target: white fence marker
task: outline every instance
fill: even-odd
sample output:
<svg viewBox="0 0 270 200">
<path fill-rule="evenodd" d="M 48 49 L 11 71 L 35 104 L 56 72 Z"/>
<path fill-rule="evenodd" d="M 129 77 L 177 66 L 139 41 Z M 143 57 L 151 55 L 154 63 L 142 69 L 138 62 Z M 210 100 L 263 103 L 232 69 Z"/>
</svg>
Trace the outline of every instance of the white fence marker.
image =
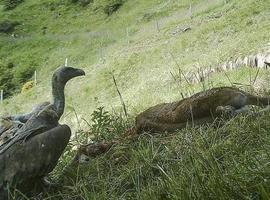
<svg viewBox="0 0 270 200">
<path fill-rule="evenodd" d="M 103 50 L 102 45 L 99 50 L 100 55 L 100 59 L 102 62 L 103 64 L 105 61 L 105 59 L 103 54 Z"/>
<path fill-rule="evenodd" d="M 156 18 L 156 27 L 158 32 L 160 32 L 160 27 L 159 22 Z"/>
<path fill-rule="evenodd" d="M 192 18 L 192 6 L 190 2 L 189 13 L 188 14 L 190 18 L 191 20 Z"/>
<path fill-rule="evenodd" d="M 3 90 L 1 90 L 0 93 L 0 102 L 2 105 L 3 101 Z"/>
<path fill-rule="evenodd" d="M 37 86 L 37 71 L 35 69 L 34 76 L 34 86 Z"/>
<path fill-rule="evenodd" d="M 65 61 L 65 65 L 63 66 L 67 67 L 68 65 L 68 59 L 66 57 Z"/>
<path fill-rule="evenodd" d="M 127 41 L 128 45 L 130 43 L 129 36 L 129 28 L 127 26 L 126 31 Z"/>
</svg>

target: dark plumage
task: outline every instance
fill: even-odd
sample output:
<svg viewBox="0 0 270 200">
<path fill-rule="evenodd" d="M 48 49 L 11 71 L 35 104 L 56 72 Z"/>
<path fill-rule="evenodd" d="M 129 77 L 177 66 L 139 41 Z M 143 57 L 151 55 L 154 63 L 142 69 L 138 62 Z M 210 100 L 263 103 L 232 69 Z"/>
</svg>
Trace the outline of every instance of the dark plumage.
<svg viewBox="0 0 270 200">
<path fill-rule="evenodd" d="M 9 117 L 12 119 L 25 122 L 25 124 L 9 139 L 0 146 L 0 197 L 5 195 L 7 185 L 15 186 L 25 192 L 32 190 L 34 185 L 40 185 L 42 178 L 52 171 L 68 142 L 71 134 L 69 126 L 63 125 L 59 125 L 58 121 L 63 114 L 65 105 L 64 88 L 67 82 L 74 77 L 85 75 L 84 71 L 70 67 L 61 67 L 54 72 L 52 80 L 52 87 L 53 101 L 51 104 L 45 102 L 28 114 L 19 116 Z"/>
</svg>

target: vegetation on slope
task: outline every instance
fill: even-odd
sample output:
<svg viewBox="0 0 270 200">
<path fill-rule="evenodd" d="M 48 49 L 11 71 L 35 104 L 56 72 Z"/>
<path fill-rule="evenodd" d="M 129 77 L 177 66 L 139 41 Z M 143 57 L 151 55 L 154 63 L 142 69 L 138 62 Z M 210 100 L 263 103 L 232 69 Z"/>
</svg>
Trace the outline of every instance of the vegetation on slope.
<svg viewBox="0 0 270 200">
<path fill-rule="evenodd" d="M 189 126 L 185 129 L 172 134 L 152 135 L 146 133 L 114 146 L 105 154 L 93 159 L 69 172 L 61 182 L 63 189 L 42 195 L 42 199 L 50 199 L 54 200 L 61 199 L 150 199 L 269 199 L 270 191 L 269 182 L 270 178 L 269 163 L 269 151 L 270 144 L 269 132 L 270 126 L 269 121 L 270 111 L 257 115 L 242 115 L 227 121 L 217 122 L 207 126 L 197 127 Z M 70 161 L 74 153 L 71 144 L 53 175 L 58 177 L 62 170 Z M 122 120 L 114 123 L 120 133 L 125 125 Z M 98 128 L 102 129 L 104 124 L 100 123 Z M 105 135 L 109 133 L 104 130 L 100 132 Z"/>
<path fill-rule="evenodd" d="M 197 91 L 214 86 L 226 85 L 237 82 L 248 86 L 256 75 L 256 70 L 242 69 L 235 72 L 214 75 L 203 85 L 190 85 L 175 78 L 180 69 L 187 72 L 196 65 L 207 67 L 241 55 L 245 55 L 263 48 L 269 40 L 270 13 L 268 9 L 269 0 L 196 0 L 170 1 L 150 0 L 118 1 L 124 3 L 112 13 L 106 13 L 106 6 L 113 5 L 115 1 L 100 1 L 94 0 L 82 6 L 82 1 L 25 0 L 10 11 L 0 6 L 0 21 L 8 20 L 21 23 L 10 33 L 0 33 L 0 67 L 7 75 L 0 74 L 0 86 L 12 88 L 10 95 L 18 92 L 22 84 L 37 70 L 38 76 L 38 86 L 26 93 L 20 94 L 6 100 L 0 109 L 1 114 L 23 112 L 29 111 L 33 105 L 46 100 L 50 97 L 50 78 L 53 70 L 64 62 L 67 56 L 70 65 L 83 68 L 88 75 L 67 87 L 67 106 L 65 115 L 62 120 L 70 125 L 74 131 L 80 128 L 87 129 L 88 125 L 83 119 L 91 123 L 91 113 L 96 107 L 103 106 L 117 112 L 122 108 L 112 80 L 113 73 L 126 103 L 131 117 L 146 108 L 160 102 L 179 100 L 182 93 L 187 96 Z M 132 141 L 116 146 L 107 154 L 93 160 L 78 170 L 67 183 L 72 185 L 59 194 L 49 194 L 48 198 L 79 199 L 192 199 L 267 199 L 269 195 L 269 161 L 268 114 L 261 116 L 245 116 L 234 119 L 222 126 L 213 127 L 189 128 L 173 135 L 152 136 L 145 134 Z M 59 169 L 70 160 L 72 153 L 68 151 L 59 165 Z M 268 72 L 264 70 L 259 72 L 258 80 L 270 78 Z M 100 129 L 99 136 L 106 135 L 109 129 Z M 182 32 L 183 27 L 190 27 L 190 31 Z M 11 82 L 7 82 L 5 78 L 10 76 Z M 109 135 L 108 139 L 118 135 Z M 9 63 L 14 67 L 8 69 Z M 61 172 L 56 171 L 56 176 Z M 78 95 L 78 87 L 81 91 Z"/>
<path fill-rule="evenodd" d="M 72 180 L 76 180 L 76 182 L 71 182 L 71 187 L 62 193 L 63 197 L 67 198 L 70 193 L 79 198 L 96 199 L 269 199 L 269 153 L 269 113 L 258 117 L 250 116 L 243 116 L 224 123 L 198 128 L 191 128 L 191 127 L 171 135 L 156 135 L 154 136 L 146 134 L 118 146 L 113 147 L 111 151 L 102 157 L 92 160 L 87 164 L 78 169 L 77 173 L 73 174 Z M 261 120 L 260 124 L 254 119 Z"/>
<path fill-rule="evenodd" d="M 32 105 L 43 101 L 48 98 L 50 90 L 44 92 L 44 87 L 49 88 L 50 75 L 57 66 L 62 65 L 67 56 L 70 65 L 86 68 L 87 76 L 76 84 L 72 84 L 68 90 L 68 104 L 72 107 L 76 107 L 76 111 L 85 118 L 89 118 L 89 113 L 99 105 L 106 105 L 119 108 L 120 104 L 112 80 L 111 73 L 114 73 L 123 96 L 128 105 L 130 114 L 137 113 L 147 107 L 156 103 L 179 99 L 180 92 L 193 91 L 184 84 L 174 80 L 170 72 L 175 73 L 179 70 L 176 61 L 183 71 L 187 71 L 195 65 L 205 66 L 214 65 L 223 61 L 228 58 L 255 51 L 265 45 L 268 41 L 269 12 L 265 9 L 268 1 L 226 1 L 192 1 L 192 19 L 188 16 L 190 1 L 173 1 L 167 2 L 154 0 L 148 1 L 127 1 L 114 14 L 109 17 L 103 12 L 103 7 L 94 2 L 84 7 L 64 1 L 34 1 L 30 0 L 21 4 L 12 11 L 2 12 L 0 19 L 16 20 L 24 24 L 16 28 L 17 38 L 13 38 L 8 35 L 2 35 L 0 49 L 2 63 L 12 62 L 15 66 L 14 70 L 32 68 L 37 69 L 39 87 L 27 94 L 28 102 L 21 102 L 25 99 L 25 95 L 19 95 L 7 101 L 3 112 L 25 112 L 31 109 Z M 170 34 L 183 26 L 190 26 L 192 30 L 182 33 Z M 75 96 L 78 84 L 83 92 L 76 96 L 76 101 L 70 96 Z M 217 79 L 211 79 L 214 85 L 225 84 Z M 195 91 L 202 88 L 197 84 Z M 25 104 L 23 108 L 15 105 Z M 241 81 L 249 79 L 243 76 Z M 159 32 L 157 28 L 157 21 L 159 26 Z"/>
</svg>

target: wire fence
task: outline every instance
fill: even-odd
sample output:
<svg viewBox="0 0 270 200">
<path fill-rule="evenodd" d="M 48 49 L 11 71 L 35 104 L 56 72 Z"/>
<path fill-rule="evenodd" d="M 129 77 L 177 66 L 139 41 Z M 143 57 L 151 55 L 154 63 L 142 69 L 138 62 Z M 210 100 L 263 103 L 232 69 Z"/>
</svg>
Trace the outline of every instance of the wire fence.
<svg viewBox="0 0 270 200">
<path fill-rule="evenodd" d="M 169 21 L 170 22 L 171 22 L 172 18 L 181 19 L 188 19 L 188 18 L 192 19 L 195 10 L 201 11 L 198 7 L 201 4 L 195 6 L 190 3 L 188 7 L 188 8 L 183 9 L 182 12 L 179 12 L 172 16 L 167 17 L 160 19 L 157 18 L 152 21 L 153 25 L 151 29 L 158 33 L 161 33 L 163 28 L 167 26 Z M 74 38 L 79 36 L 92 37 L 90 38 L 103 37 L 109 37 L 109 35 L 112 35 L 112 31 L 106 30 L 108 31 L 100 32 L 94 32 L 94 31 L 82 33 L 75 33 L 67 35 L 51 35 L 47 34 L 45 37 L 49 39 L 62 39 L 60 40 Z M 131 42 L 132 32 L 132 26 L 128 26 L 125 28 L 125 32 L 126 42 L 128 46 L 132 41 Z M 0 105 L 4 103 L 3 102 L 5 98 L 5 92 L 4 90 L 0 90 Z M 101 60 L 104 60 L 105 55 L 104 54 L 104 49 L 101 45 L 99 52 Z M 13 40 L 31 40 L 34 38 L 30 37 L 21 37 L 17 38 L 10 38 Z M 33 76 L 34 86 L 37 86 L 37 71 L 35 71 Z M 66 57 L 65 61 L 64 66 L 68 66 L 68 60 Z M 183 30 L 181 29 L 183 32 L 189 29 L 190 27 L 186 28 L 185 26 Z M 220 2 L 220 0 L 215 0 L 217 1 L 216 3 Z M 144 28 L 142 28 L 141 31 L 144 31 Z M 226 2 L 226 0 L 223 1 Z M 178 28 L 180 27 L 175 27 Z"/>
<path fill-rule="evenodd" d="M 2 105 L 4 101 L 4 93 L 5 95 L 4 91 L 5 92 L 2 88 L 0 91 L 0 105 Z M 38 79 L 37 74 L 37 70 L 34 71 L 33 79 L 32 79 L 34 82 L 34 87 L 38 86 L 37 85 L 37 77 Z M 68 66 L 68 58 L 66 58 L 65 61 L 64 65 L 65 67 Z"/>
</svg>

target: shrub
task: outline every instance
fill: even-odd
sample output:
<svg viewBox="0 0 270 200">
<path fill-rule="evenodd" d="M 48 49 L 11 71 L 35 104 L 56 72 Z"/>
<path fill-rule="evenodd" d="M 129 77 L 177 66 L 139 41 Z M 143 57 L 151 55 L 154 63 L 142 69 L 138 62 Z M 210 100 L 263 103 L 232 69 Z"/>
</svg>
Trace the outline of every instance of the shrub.
<svg viewBox="0 0 270 200">
<path fill-rule="evenodd" d="M 0 23 L 0 32 L 7 33 L 13 32 L 16 26 L 20 24 L 19 22 L 14 22 L 6 20 L 2 21 Z"/>
<path fill-rule="evenodd" d="M 35 65 L 36 67 L 35 63 L 30 62 L 22 64 L 23 65 L 17 66 L 12 63 L 14 62 L 1 63 L 0 61 L 0 90 L 4 90 L 5 98 L 8 97 L 21 90 L 22 92 L 22 85 L 29 80 L 33 76 L 35 69 L 36 68 L 31 66 Z M 30 83 L 28 83 L 27 89 L 30 89 Z"/>
<path fill-rule="evenodd" d="M 29 81 L 24 84 L 23 85 L 21 91 L 21 93 L 24 93 L 28 91 L 34 87 L 34 81 Z"/>
<path fill-rule="evenodd" d="M 124 1 L 122 0 L 110 0 L 112 1 L 108 1 L 106 5 L 105 5 L 103 9 L 104 13 L 105 13 L 109 16 L 113 14 L 116 11 L 123 5 Z"/>
<path fill-rule="evenodd" d="M 14 75 L 14 80 L 17 84 L 21 84 L 26 82 L 27 81 L 33 76 L 35 69 L 34 67 L 25 66 L 21 66 L 17 68 L 16 69 Z"/>
<path fill-rule="evenodd" d="M 6 10 L 10 10 L 14 9 L 18 5 L 24 1 L 25 0 L 4 0 L 4 9 Z"/>
<path fill-rule="evenodd" d="M 93 0 L 71 0 L 71 3 L 78 4 L 83 7 L 84 7 L 93 2 Z"/>
<path fill-rule="evenodd" d="M 5 97 L 11 96 L 14 93 L 15 87 L 16 89 L 15 85 L 12 80 L 13 78 L 13 72 L 12 68 L 8 68 L 7 66 L 0 63 L 0 72 L 1 70 L 0 78 L 0 89 L 5 91 L 4 92 Z"/>
<path fill-rule="evenodd" d="M 126 129 L 128 125 L 128 121 L 121 116 L 111 114 L 102 107 L 98 107 L 91 115 L 91 133 L 93 133 L 95 137 L 95 141 L 110 140 L 114 139 L 117 136 L 123 133 Z"/>
</svg>

